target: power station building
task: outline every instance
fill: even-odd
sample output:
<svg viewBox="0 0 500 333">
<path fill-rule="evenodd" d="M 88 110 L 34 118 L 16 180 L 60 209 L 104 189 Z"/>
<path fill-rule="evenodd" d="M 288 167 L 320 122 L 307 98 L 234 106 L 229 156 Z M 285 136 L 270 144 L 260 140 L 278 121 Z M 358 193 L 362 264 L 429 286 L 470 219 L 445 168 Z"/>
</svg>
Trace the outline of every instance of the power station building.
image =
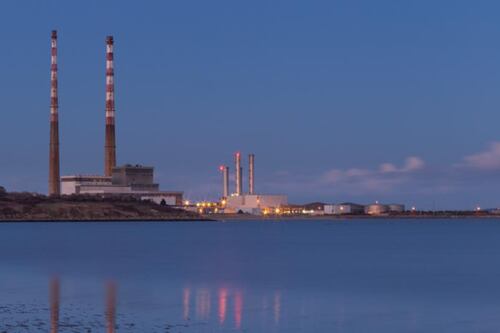
<svg viewBox="0 0 500 333">
<path fill-rule="evenodd" d="M 324 214 L 331 215 L 329 214 L 338 215 L 359 214 L 363 214 L 365 209 L 366 208 L 362 205 L 357 204 L 353 203 L 339 203 L 341 204 L 324 205 Z"/>
<path fill-rule="evenodd" d="M 234 213 L 241 212 L 259 215 L 265 212 L 269 212 L 274 213 L 278 208 L 278 210 L 282 207 L 288 205 L 288 200 L 286 195 L 257 195 L 246 194 L 238 196 L 232 196 L 227 199 L 226 206 L 226 212 Z"/>
<path fill-rule="evenodd" d="M 241 212 L 259 215 L 268 212 L 274 212 L 281 207 L 288 205 L 288 199 L 286 195 L 255 194 L 255 177 L 254 173 L 255 167 L 255 154 L 249 154 L 248 159 L 249 162 L 248 167 L 249 172 L 248 179 L 248 193 L 243 193 L 243 170 L 241 166 L 241 155 L 238 151 L 235 155 L 235 193 L 229 195 L 229 167 L 225 166 L 219 167 L 222 174 L 223 181 L 222 198 L 225 213 L 237 213 Z"/>
<path fill-rule="evenodd" d="M 65 195 L 80 194 L 111 195 L 124 195 L 133 196 L 145 200 L 150 200 L 159 204 L 176 205 L 182 205 L 183 192 L 160 191 L 158 183 L 154 183 L 154 168 L 140 165 L 125 165 L 120 167 L 113 167 L 111 176 L 74 175 L 61 177 L 61 194 Z"/>
<path fill-rule="evenodd" d="M 105 133 L 104 156 L 104 176 L 98 175 L 83 175 L 59 176 L 59 146 L 58 123 L 57 46 L 57 32 L 53 31 L 51 37 L 51 96 L 50 121 L 51 125 L 49 163 L 49 195 L 64 195 L 83 194 L 107 196 L 114 195 L 124 195 L 136 197 L 145 200 L 150 200 L 160 204 L 177 205 L 182 205 L 183 193 L 176 191 L 161 191 L 158 184 L 154 182 L 154 168 L 146 166 L 129 164 L 117 167 L 116 160 L 115 118 L 114 77 L 114 40 L 112 36 L 106 37 L 106 56 L 105 89 L 106 93 L 105 102 Z"/>
</svg>

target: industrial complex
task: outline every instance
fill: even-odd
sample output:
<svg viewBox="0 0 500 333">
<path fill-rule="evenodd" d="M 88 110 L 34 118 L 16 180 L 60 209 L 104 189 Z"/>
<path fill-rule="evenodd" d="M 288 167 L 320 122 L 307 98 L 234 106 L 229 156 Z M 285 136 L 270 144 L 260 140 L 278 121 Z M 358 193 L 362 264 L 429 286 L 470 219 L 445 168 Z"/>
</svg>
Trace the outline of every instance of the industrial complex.
<svg viewBox="0 0 500 333">
<path fill-rule="evenodd" d="M 106 68 L 105 75 L 106 81 L 105 116 L 104 175 L 79 174 L 60 176 L 58 98 L 57 31 L 51 31 L 51 60 L 50 75 L 51 79 L 49 173 L 49 196 L 72 195 L 94 195 L 103 197 L 116 196 L 130 196 L 138 199 L 152 201 L 162 205 L 176 206 L 203 214 L 215 213 L 265 215 L 273 216 L 296 215 L 383 215 L 406 212 L 403 204 L 378 204 L 362 205 L 351 203 L 329 204 L 315 203 L 307 205 L 289 205 L 287 196 L 283 194 L 264 194 L 257 191 L 255 185 L 255 154 L 248 154 L 248 186 L 244 190 L 242 159 L 241 152 L 234 153 L 234 191 L 230 192 L 230 167 L 222 164 L 219 169 L 222 176 L 222 190 L 219 200 L 212 202 L 202 202 L 192 203 L 183 200 L 183 191 L 162 191 L 159 184 L 154 182 L 154 167 L 135 164 L 117 165 L 115 124 L 114 41 L 112 36 L 106 37 Z"/>
<path fill-rule="evenodd" d="M 243 169 L 241 165 L 241 153 L 237 152 L 234 156 L 235 160 L 235 192 L 229 195 L 229 167 L 224 165 L 219 168 L 222 174 L 222 188 L 221 207 L 225 213 L 235 213 L 240 212 L 254 214 L 262 214 L 267 211 L 274 211 L 280 207 L 288 204 L 288 199 L 286 195 L 279 195 L 259 194 L 255 192 L 255 154 L 248 154 L 248 190 L 245 194 L 243 191 Z"/>
<path fill-rule="evenodd" d="M 112 36 L 106 37 L 106 73 L 105 127 L 104 162 L 104 175 L 78 175 L 60 176 L 59 137 L 58 108 L 58 81 L 57 76 L 58 72 L 57 59 L 57 32 L 52 30 L 51 39 L 51 79 L 50 128 L 49 175 L 49 196 L 80 194 L 92 194 L 104 196 L 117 195 L 133 196 L 145 200 L 150 200 L 160 204 L 173 205 L 182 205 L 183 192 L 174 191 L 161 191 L 159 184 L 154 183 L 154 168 L 149 166 L 131 165 L 116 166 L 116 157 L 115 116 L 114 79 L 114 40 Z"/>
</svg>

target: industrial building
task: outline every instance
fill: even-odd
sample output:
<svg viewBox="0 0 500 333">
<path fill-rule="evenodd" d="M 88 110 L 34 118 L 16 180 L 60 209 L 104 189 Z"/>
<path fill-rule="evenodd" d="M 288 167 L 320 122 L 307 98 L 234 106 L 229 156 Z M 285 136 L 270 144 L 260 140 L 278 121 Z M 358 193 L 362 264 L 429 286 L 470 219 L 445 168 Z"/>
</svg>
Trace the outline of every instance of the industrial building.
<svg viewBox="0 0 500 333">
<path fill-rule="evenodd" d="M 362 205 L 357 204 L 353 203 L 342 203 L 338 204 L 324 205 L 324 214 L 342 215 L 353 214 L 363 214 L 364 212 L 365 207 Z"/>
<path fill-rule="evenodd" d="M 232 196 L 227 199 L 225 207 L 225 211 L 235 213 L 240 211 L 246 213 L 254 214 L 257 215 L 261 214 L 265 211 L 273 212 L 277 209 L 288 204 L 288 200 L 286 195 L 257 195 L 246 194 L 238 196 Z"/>
<path fill-rule="evenodd" d="M 310 203 L 301 205 L 294 204 L 290 204 L 280 207 L 279 212 L 280 215 L 289 216 L 307 215 L 308 216 L 317 216 L 324 215 L 324 208 L 325 204 L 320 202 L 314 202 Z"/>
<path fill-rule="evenodd" d="M 405 206 L 402 204 L 381 204 L 376 202 L 368 205 L 363 205 L 352 203 L 328 204 L 324 206 L 324 214 L 329 215 L 363 215 L 363 214 L 376 216 L 374 215 L 405 213 Z"/>
<path fill-rule="evenodd" d="M 381 204 L 377 202 L 373 203 L 366 206 L 365 207 L 365 214 L 372 215 L 378 215 L 394 213 L 403 213 L 405 210 L 405 206 L 401 204 Z"/>
<path fill-rule="evenodd" d="M 112 36 L 106 37 L 106 69 L 105 76 L 106 80 L 105 115 L 104 171 L 104 176 L 98 175 L 75 175 L 59 177 L 59 146 L 58 123 L 57 46 L 57 32 L 53 31 L 51 37 L 51 78 L 50 135 L 49 170 L 49 195 L 56 195 L 89 194 L 105 196 L 114 195 L 122 195 L 133 196 L 145 200 L 150 200 L 160 204 L 175 205 L 182 205 L 183 193 L 178 191 L 161 191 L 158 184 L 154 182 L 154 168 L 146 166 L 129 164 L 117 167 L 116 160 L 115 118 L 114 51 L 114 40 Z"/>
<path fill-rule="evenodd" d="M 222 194 L 221 203 L 225 213 L 246 213 L 258 215 L 268 212 L 272 212 L 279 211 L 280 207 L 288 205 L 288 199 L 286 195 L 255 194 L 255 154 L 249 154 L 248 159 L 249 164 L 248 167 L 249 173 L 248 178 L 249 182 L 248 187 L 248 193 L 243 193 L 243 169 L 241 166 L 241 153 L 237 152 L 235 155 L 235 193 L 229 195 L 229 167 L 223 165 L 219 168 L 222 173 Z"/>
<path fill-rule="evenodd" d="M 111 176 L 101 176 L 81 175 L 65 176 L 61 177 L 61 194 L 65 195 L 80 194 L 119 195 L 124 195 L 133 196 L 145 200 L 150 200 L 159 204 L 176 205 L 182 205 L 183 192 L 160 191 L 158 184 L 154 183 L 154 168 L 138 165 L 125 165 L 120 167 L 113 167 Z"/>
<path fill-rule="evenodd" d="M 386 205 L 381 204 L 377 203 L 373 203 L 373 204 L 366 205 L 364 211 L 365 209 L 365 214 L 370 215 L 380 215 L 384 214 L 389 213 L 389 207 Z"/>
</svg>

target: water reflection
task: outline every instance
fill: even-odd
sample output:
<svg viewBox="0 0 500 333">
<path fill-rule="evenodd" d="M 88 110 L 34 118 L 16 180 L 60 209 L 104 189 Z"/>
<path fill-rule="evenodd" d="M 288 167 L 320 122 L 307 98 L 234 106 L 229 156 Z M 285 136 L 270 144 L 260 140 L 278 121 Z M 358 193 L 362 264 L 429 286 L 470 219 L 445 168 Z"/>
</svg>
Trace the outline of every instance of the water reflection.
<svg viewBox="0 0 500 333">
<path fill-rule="evenodd" d="M 281 313 L 281 293 L 277 291 L 274 296 L 273 313 L 274 311 L 274 324 L 277 325 L 279 324 Z"/>
<path fill-rule="evenodd" d="M 50 315 L 50 333 L 58 333 L 60 324 L 60 300 L 61 296 L 60 287 L 60 281 L 58 277 L 55 277 L 50 280 L 49 289 Z M 106 286 L 106 308 L 105 312 L 106 328 L 106 333 L 115 333 L 116 325 L 116 300 L 117 288 L 115 282 L 108 282 Z M 91 332 L 89 328 L 87 332 Z"/>
<path fill-rule="evenodd" d="M 0 251 L 3 255 L 0 267 L 0 332 L 18 333 L 83 332 L 102 333 L 107 331 L 105 278 L 116 278 L 116 332 L 268 332 L 272 333 L 325 332 L 414 332 L 471 331 L 499 332 L 498 305 L 500 289 L 496 280 L 500 266 L 493 264 L 500 260 L 499 219 L 492 221 L 397 221 L 318 222 L 270 223 L 229 223 L 187 224 L 183 223 L 109 224 L 2 224 Z M 51 282 L 47 272 L 60 272 L 60 281 Z M 470 241 L 470 246 L 463 247 L 458 239 Z"/>
<path fill-rule="evenodd" d="M 182 312 L 184 320 L 188 320 L 190 311 L 195 311 L 197 320 L 208 321 L 216 320 L 219 326 L 239 330 L 244 329 L 245 297 L 244 290 L 236 288 L 220 287 L 213 292 L 209 289 L 204 287 L 197 288 L 185 287 L 182 292 Z M 263 318 L 267 317 L 267 313 L 272 318 L 274 325 L 279 326 L 282 314 L 282 295 L 281 291 L 276 291 L 267 296 L 272 302 L 267 302 L 267 297 L 264 297 L 262 302 L 255 303 L 255 300 L 250 300 L 250 303 L 261 305 L 252 308 L 252 311 L 261 313 Z M 216 308 L 216 313 L 212 319 L 210 310 L 214 305 Z M 213 300 L 211 295 L 216 293 L 217 297 Z M 228 317 L 232 319 L 228 323 Z"/>
<path fill-rule="evenodd" d="M 241 326 L 242 319 L 243 303 L 243 297 L 242 292 L 238 290 L 235 294 L 234 303 L 234 312 L 235 328 L 240 330 Z"/>
<path fill-rule="evenodd" d="M 211 305 L 210 292 L 209 290 L 205 288 L 200 288 L 202 289 L 197 290 L 196 299 L 196 318 L 200 320 L 205 320 L 209 319 L 210 315 L 210 309 Z"/>
<path fill-rule="evenodd" d="M 183 318 L 184 320 L 188 320 L 189 318 L 190 300 L 190 293 L 191 293 L 189 288 L 184 288 L 183 293 Z"/>
<path fill-rule="evenodd" d="M 219 288 L 218 301 L 218 311 L 219 323 L 221 326 L 224 325 L 226 318 L 227 307 L 228 295 L 228 290 L 225 288 L 221 288 L 220 290 Z"/>
<path fill-rule="evenodd" d="M 183 287 L 181 291 L 181 302 L 178 308 L 177 320 L 171 318 L 169 319 L 189 325 L 199 323 L 209 324 L 231 330 L 244 330 L 245 302 L 252 304 L 250 316 L 247 320 L 249 325 L 256 320 L 255 313 L 260 313 L 262 318 L 270 318 L 275 327 L 279 325 L 282 315 L 282 291 L 275 291 L 261 298 L 255 295 L 255 299 L 245 300 L 245 293 L 242 289 L 225 287 L 214 288 L 200 287 Z M 116 321 L 117 315 L 117 282 L 109 282 L 105 284 L 104 313 L 100 320 L 91 324 L 97 327 L 105 328 L 106 333 L 114 333 L 119 325 Z M 59 329 L 68 323 L 60 322 L 60 314 L 61 284 L 59 278 L 54 278 L 50 280 L 49 289 L 50 315 L 50 333 L 57 333 Z M 175 302 L 176 297 L 166 296 L 166 302 Z M 129 315 L 128 310 L 123 308 L 120 316 Z M 256 301 L 256 299 L 262 299 L 263 303 Z M 66 319 L 68 314 L 62 314 Z M 193 321 L 192 314 L 195 316 Z"/>
<path fill-rule="evenodd" d="M 116 324 L 115 318 L 116 316 L 116 284 L 113 282 L 108 282 L 106 288 L 106 321 L 107 333 L 114 333 Z"/>
<path fill-rule="evenodd" d="M 50 333 L 58 333 L 59 315 L 59 310 L 60 288 L 59 278 L 55 277 L 51 279 L 49 288 L 50 306 Z"/>
</svg>

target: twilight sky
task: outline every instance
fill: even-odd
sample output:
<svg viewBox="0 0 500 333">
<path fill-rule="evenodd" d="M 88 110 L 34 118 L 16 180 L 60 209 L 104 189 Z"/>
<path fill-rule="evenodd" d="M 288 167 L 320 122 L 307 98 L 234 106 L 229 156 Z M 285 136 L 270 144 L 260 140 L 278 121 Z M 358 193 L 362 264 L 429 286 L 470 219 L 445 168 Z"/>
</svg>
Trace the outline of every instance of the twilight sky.
<svg viewBox="0 0 500 333">
<path fill-rule="evenodd" d="M 0 59 L 0 96 L 3 117 L 0 123 L 1 165 L 0 183 L 10 190 L 47 191 L 49 123 L 49 32 L 55 28 L 59 33 L 59 83 L 62 174 L 97 174 L 103 171 L 105 35 L 115 36 L 115 50 L 118 162 L 154 165 L 162 189 L 183 190 L 189 199 L 215 199 L 220 191 L 219 164 L 233 165 L 232 154 L 239 149 L 244 156 L 246 189 L 246 154 L 256 153 L 256 191 L 289 194 L 291 202 L 322 201 L 401 202 L 423 208 L 500 207 L 500 5 L 499 1 L 423 0 L 329 0 L 325 1 L 263 0 L 101 1 L 5 0 L 0 3 L 0 38 L 4 42 Z"/>
</svg>

